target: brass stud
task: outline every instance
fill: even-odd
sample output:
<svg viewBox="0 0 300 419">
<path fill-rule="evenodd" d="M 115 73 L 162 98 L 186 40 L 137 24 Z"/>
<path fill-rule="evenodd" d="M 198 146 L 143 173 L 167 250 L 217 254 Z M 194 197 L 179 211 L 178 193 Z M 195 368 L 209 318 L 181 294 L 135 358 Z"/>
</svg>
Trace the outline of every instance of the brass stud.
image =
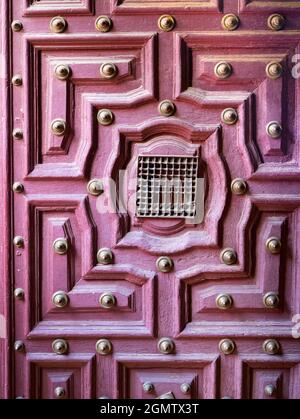
<svg viewBox="0 0 300 419">
<path fill-rule="evenodd" d="M 63 255 L 67 253 L 68 251 L 69 246 L 68 245 L 68 241 L 64 238 L 57 238 L 53 243 L 53 248 L 56 254 Z"/>
<path fill-rule="evenodd" d="M 273 121 L 269 123 L 268 124 L 266 127 L 266 131 L 268 135 L 269 136 L 274 139 L 277 139 L 281 137 L 282 133 L 282 127 L 277 121 Z"/>
<path fill-rule="evenodd" d="M 19 20 L 15 20 L 11 23 L 11 27 L 12 31 L 16 32 L 20 32 L 23 28 L 23 25 L 21 21 Z"/>
<path fill-rule="evenodd" d="M 230 13 L 225 15 L 224 15 L 221 22 L 223 29 L 231 31 L 235 30 L 239 27 L 240 21 L 239 17 L 234 14 Z"/>
<path fill-rule="evenodd" d="M 56 387 L 54 390 L 54 394 L 56 398 L 60 399 L 64 399 L 66 395 L 66 392 L 64 388 L 62 387 Z"/>
<path fill-rule="evenodd" d="M 158 258 L 156 262 L 156 266 L 159 272 L 166 273 L 170 272 L 173 268 L 173 263 L 172 259 L 167 256 L 162 256 Z"/>
<path fill-rule="evenodd" d="M 109 340 L 105 339 L 101 339 L 96 342 L 96 349 L 97 353 L 101 354 L 102 355 L 107 355 L 111 353 L 112 351 L 112 344 Z"/>
<path fill-rule="evenodd" d="M 101 32 L 106 33 L 104 32 L 109 32 L 112 28 L 113 24 L 112 20 L 107 16 L 99 16 L 96 20 L 95 25 L 96 29 Z"/>
<path fill-rule="evenodd" d="M 269 16 L 268 21 L 268 27 L 273 30 L 276 31 L 278 31 L 284 29 L 286 22 L 286 20 L 284 16 L 276 13 Z"/>
<path fill-rule="evenodd" d="M 110 79 L 111 79 L 117 76 L 118 72 L 118 69 L 116 65 L 112 63 L 105 63 L 101 65 L 100 70 L 100 74 L 103 78 Z"/>
<path fill-rule="evenodd" d="M 220 62 L 216 64 L 214 70 L 215 76 L 220 79 L 225 79 L 231 76 L 233 71 L 231 64 L 226 62 Z"/>
<path fill-rule="evenodd" d="M 63 355 L 67 353 L 68 351 L 68 344 L 66 340 L 62 339 L 55 339 L 52 344 L 52 348 L 53 352 L 57 354 L 58 355 Z"/>
<path fill-rule="evenodd" d="M 226 248 L 222 250 L 220 254 L 220 258 L 223 263 L 227 265 L 231 265 L 236 263 L 237 261 L 237 254 L 234 249 L 228 248 Z"/>
<path fill-rule="evenodd" d="M 175 105 L 172 101 L 168 100 L 164 100 L 159 104 L 158 109 L 159 113 L 163 116 L 169 117 L 173 115 L 175 113 L 176 109 Z"/>
<path fill-rule="evenodd" d="M 279 296 L 278 294 L 273 292 L 268 292 L 270 293 L 266 293 L 263 297 L 263 302 L 266 308 L 268 308 L 273 309 L 278 307 L 279 305 L 280 299 L 279 301 Z"/>
<path fill-rule="evenodd" d="M 51 124 L 51 130 L 52 134 L 58 136 L 62 136 L 65 134 L 67 126 L 66 121 L 62 119 L 58 118 L 58 119 L 53 120 Z"/>
<path fill-rule="evenodd" d="M 16 342 L 15 340 L 14 347 L 15 351 L 18 352 L 24 352 L 25 350 L 25 345 L 23 341 L 19 340 L 17 340 Z"/>
<path fill-rule="evenodd" d="M 12 187 L 12 190 L 16 193 L 23 193 L 24 191 L 24 185 L 20 182 L 15 182 Z"/>
<path fill-rule="evenodd" d="M 175 28 L 176 22 L 173 16 L 169 15 L 162 15 L 158 20 L 158 28 L 166 32 L 172 31 Z"/>
<path fill-rule="evenodd" d="M 60 16 L 53 17 L 50 23 L 50 30 L 54 33 L 61 33 L 65 31 L 67 27 L 67 22 L 64 18 Z"/>
<path fill-rule="evenodd" d="M 58 291 L 54 293 L 52 297 L 52 303 L 58 308 L 62 308 L 66 307 L 69 303 L 69 298 L 66 292 L 62 291 Z"/>
<path fill-rule="evenodd" d="M 275 385 L 269 384 L 265 386 L 264 391 L 265 395 L 269 397 L 273 397 L 276 393 L 276 387 L 274 386 Z"/>
<path fill-rule="evenodd" d="M 110 110 L 106 109 L 101 109 L 100 111 L 99 109 L 97 116 L 98 123 L 105 126 L 110 125 L 113 123 L 114 119 L 114 115 Z"/>
<path fill-rule="evenodd" d="M 231 308 L 233 303 L 232 297 L 228 294 L 221 294 L 216 297 L 216 304 L 219 309 L 225 310 Z"/>
<path fill-rule="evenodd" d="M 146 393 L 150 393 L 154 392 L 155 388 L 153 384 L 154 383 L 149 382 L 145 382 L 144 384 L 143 382 L 143 391 Z"/>
<path fill-rule="evenodd" d="M 21 248 L 24 247 L 24 238 L 20 236 L 16 236 L 15 238 L 14 236 L 13 243 L 17 248 Z"/>
<path fill-rule="evenodd" d="M 55 67 L 54 71 L 54 75 L 55 73 L 56 78 L 63 81 L 63 80 L 67 80 L 70 76 L 71 72 L 71 70 L 69 66 L 64 64 L 59 64 Z"/>
<path fill-rule="evenodd" d="M 109 309 L 115 307 L 117 302 L 115 296 L 111 293 L 110 293 L 106 292 L 108 293 L 104 293 L 100 296 L 99 301 L 100 305 L 104 308 Z"/>
<path fill-rule="evenodd" d="M 234 125 L 238 120 L 238 114 L 236 110 L 232 108 L 226 108 L 228 109 L 224 109 L 221 115 L 221 118 L 222 122 L 228 125 Z"/>
<path fill-rule="evenodd" d="M 235 343 L 230 339 L 222 339 L 219 343 L 219 349 L 223 354 L 228 355 L 232 354 L 235 350 Z"/>
<path fill-rule="evenodd" d="M 187 383 L 183 383 L 182 385 L 181 383 L 180 389 L 183 394 L 189 394 L 191 391 L 191 385 Z"/>
<path fill-rule="evenodd" d="M 14 297 L 18 300 L 23 300 L 25 296 L 25 293 L 23 289 L 21 288 L 16 288 L 14 291 Z"/>
<path fill-rule="evenodd" d="M 281 240 L 277 237 L 271 237 L 267 239 L 266 244 L 266 248 L 269 252 L 273 254 L 277 254 L 280 253 L 281 249 Z"/>
<path fill-rule="evenodd" d="M 263 351 L 269 355 L 275 355 L 279 353 L 280 349 L 280 345 L 278 341 L 274 339 L 267 339 L 269 340 L 265 340 L 263 344 Z"/>
<path fill-rule="evenodd" d="M 160 353 L 161 352 L 163 354 L 170 354 L 174 352 L 175 348 L 175 344 L 173 340 L 169 338 L 165 337 L 160 339 L 157 346 Z"/>
<path fill-rule="evenodd" d="M 23 80 L 21 75 L 17 74 L 13 76 L 11 81 L 14 86 L 21 86 L 23 84 Z"/>
<path fill-rule="evenodd" d="M 23 130 L 18 128 L 17 128 L 13 130 L 12 135 L 14 139 L 19 140 L 23 139 Z"/>
<path fill-rule="evenodd" d="M 104 189 L 102 181 L 98 179 L 93 179 L 88 183 L 87 188 L 88 192 L 92 195 L 94 196 L 98 196 L 102 194 L 104 191 Z"/>
<path fill-rule="evenodd" d="M 113 263 L 113 255 L 112 251 L 108 248 L 102 248 L 98 251 L 97 256 L 97 260 L 99 264 L 107 265 Z"/>
<path fill-rule="evenodd" d="M 247 191 L 247 185 L 246 181 L 240 178 L 235 178 L 231 183 L 231 191 L 236 195 L 244 195 Z"/>
<path fill-rule="evenodd" d="M 283 72 L 283 69 L 282 65 L 278 62 L 271 62 L 267 64 L 266 69 L 266 73 L 269 78 L 273 79 L 277 79 L 282 76 Z"/>
</svg>

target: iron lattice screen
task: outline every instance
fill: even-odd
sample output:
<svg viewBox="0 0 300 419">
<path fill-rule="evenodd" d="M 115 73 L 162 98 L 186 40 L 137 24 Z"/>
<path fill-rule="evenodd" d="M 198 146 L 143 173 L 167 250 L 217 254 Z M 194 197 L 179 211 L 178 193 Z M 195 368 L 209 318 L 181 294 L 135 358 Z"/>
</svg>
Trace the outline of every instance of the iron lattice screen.
<svg viewBox="0 0 300 419">
<path fill-rule="evenodd" d="M 138 177 L 137 184 L 136 215 L 139 217 L 156 217 L 193 218 L 196 214 L 196 195 L 197 187 L 198 157 L 190 156 L 138 156 Z"/>
</svg>

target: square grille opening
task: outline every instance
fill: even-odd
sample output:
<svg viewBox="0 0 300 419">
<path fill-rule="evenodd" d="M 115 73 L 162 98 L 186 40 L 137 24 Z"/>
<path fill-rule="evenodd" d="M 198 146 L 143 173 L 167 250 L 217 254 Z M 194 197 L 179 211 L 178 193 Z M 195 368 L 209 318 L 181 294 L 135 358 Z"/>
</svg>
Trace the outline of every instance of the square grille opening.
<svg viewBox="0 0 300 419">
<path fill-rule="evenodd" d="M 138 177 L 137 184 L 136 215 L 139 217 L 195 218 L 196 213 L 196 198 L 198 165 L 198 157 L 190 156 L 138 156 Z"/>
</svg>

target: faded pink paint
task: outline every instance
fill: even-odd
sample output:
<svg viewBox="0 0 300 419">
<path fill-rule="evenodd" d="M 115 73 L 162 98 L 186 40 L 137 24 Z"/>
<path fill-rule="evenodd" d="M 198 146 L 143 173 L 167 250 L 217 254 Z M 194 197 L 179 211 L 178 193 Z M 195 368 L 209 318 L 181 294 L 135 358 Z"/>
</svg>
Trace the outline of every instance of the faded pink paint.
<svg viewBox="0 0 300 419">
<path fill-rule="evenodd" d="M 55 2 L 49 1 L 5 0 L 1 2 L 0 19 L 2 31 L 1 116 L 1 186 L 1 225 L 3 237 L 0 268 L 1 293 L 0 312 L 7 320 L 7 339 L 0 338 L 1 359 L 0 397 L 53 398 L 56 386 L 65 387 L 68 398 L 154 398 L 171 391 L 176 398 L 267 398 L 264 389 L 269 383 L 277 387 L 275 398 L 300 398 L 300 340 L 292 339 L 293 315 L 300 312 L 299 266 L 300 180 L 299 80 L 291 77 L 292 56 L 300 51 L 300 6 L 277 8 L 277 2 L 231 0 L 157 2 L 153 1 L 80 0 Z M 136 156 L 141 155 L 201 155 L 201 169 L 207 184 L 204 221 L 197 225 L 186 225 L 180 220 L 136 218 L 134 204 L 126 214 L 99 213 L 98 209 L 108 196 L 108 190 L 99 198 L 88 195 L 86 185 L 93 178 L 118 178 L 118 170 L 127 170 L 128 175 L 121 191 L 126 204 L 132 197 L 129 181 L 136 176 Z M 219 27 L 223 13 L 240 11 L 241 27 L 235 32 L 226 32 Z M 280 11 L 287 17 L 287 28 L 278 34 L 267 29 L 267 16 Z M 167 34 L 157 29 L 157 19 L 167 12 L 176 17 L 176 28 Z M 213 67 L 220 61 L 229 61 L 234 74 L 226 80 L 216 80 Z M 57 14 L 68 20 L 68 30 L 62 34 L 51 34 L 48 23 Z M 54 118 L 66 118 L 69 128 L 64 138 L 52 135 L 49 128 Z M 177 346 L 174 354 L 162 356 L 157 349 L 158 339 L 165 336 L 172 338 Z M 94 21 L 99 15 L 110 15 L 114 23 L 112 31 L 104 34 L 96 31 Z M 265 66 L 272 61 L 280 61 L 284 68 L 284 76 L 276 80 L 267 79 Z M 160 100 L 172 99 L 176 106 L 176 114 L 169 118 L 159 116 L 157 108 Z M 162 254 L 173 258 L 174 270 L 167 274 L 157 272 L 155 259 Z M 67 237 L 71 250 L 67 256 L 55 255 L 51 245 L 57 237 Z M 99 68 L 105 62 L 114 62 L 119 71 L 115 80 L 100 79 Z M 68 292 L 70 303 L 64 310 L 54 307 L 50 298 L 58 289 Z M 226 247 L 234 248 L 238 256 L 238 263 L 227 267 L 219 260 L 220 251 Z M 97 125 L 97 110 L 109 107 L 114 112 L 115 122 L 109 126 Z M 111 247 L 115 263 L 105 266 L 96 263 L 97 249 Z M 249 187 L 245 196 L 231 194 L 230 183 L 233 178 L 245 178 Z M 230 126 L 221 123 L 221 111 L 232 106 L 238 111 L 238 124 Z M 111 339 L 114 353 L 104 357 L 95 352 L 95 342 L 102 338 Z M 107 290 L 117 298 L 117 307 L 108 311 L 99 306 L 99 296 Z M 273 356 L 263 353 L 262 344 L 268 338 L 278 339 L 281 346 L 280 354 Z M 69 344 L 68 355 L 53 355 L 51 344 L 55 338 L 65 338 Z M 69 81 L 60 81 L 53 76 L 55 65 L 68 64 L 73 72 Z M 280 294 L 280 306 L 276 309 L 265 309 L 262 296 L 270 291 Z M 282 240 L 281 255 L 272 255 L 266 251 L 265 242 L 272 235 Z M 272 120 L 284 125 L 281 139 L 269 139 L 265 127 Z M 217 309 L 215 299 L 221 293 L 231 294 L 234 304 L 229 311 Z M 217 344 L 224 338 L 233 339 L 237 347 L 233 355 L 221 355 Z M 10 12 L 13 19 L 21 19 L 25 28 L 19 33 L 10 32 Z M 25 188 L 23 195 L 9 192 L 14 181 L 21 181 Z M 20 353 L 12 351 L 14 340 L 24 340 L 27 352 Z M 24 236 L 25 248 L 11 248 L 12 237 Z M 10 87 L 12 74 L 22 74 L 22 87 Z M 11 133 L 16 127 L 24 130 L 24 140 L 12 139 Z M 13 298 L 14 288 L 24 288 L 24 302 Z M 153 382 L 154 393 L 143 393 L 143 382 Z M 191 393 L 183 394 L 179 388 L 184 383 L 191 384 Z M 12 57 L 12 69 L 8 64 L 9 50 Z M 7 196 L 13 195 L 12 206 Z"/>
</svg>

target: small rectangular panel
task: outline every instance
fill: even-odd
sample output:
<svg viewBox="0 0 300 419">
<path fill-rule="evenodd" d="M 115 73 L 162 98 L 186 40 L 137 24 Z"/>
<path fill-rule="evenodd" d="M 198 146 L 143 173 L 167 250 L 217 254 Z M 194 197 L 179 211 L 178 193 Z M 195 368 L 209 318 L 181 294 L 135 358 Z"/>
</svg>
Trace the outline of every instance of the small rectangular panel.
<svg viewBox="0 0 300 419">
<path fill-rule="evenodd" d="M 248 10 L 252 12 L 256 11 L 260 12 L 264 10 L 269 10 L 273 12 L 277 12 L 279 10 L 285 9 L 288 11 L 292 11 L 295 9 L 300 7 L 300 0 L 239 0 L 240 11 L 246 11 Z"/>
<path fill-rule="evenodd" d="M 136 354 L 119 354 L 116 358 L 117 365 L 116 372 L 117 374 L 115 383 L 118 388 L 118 397 L 122 399 L 133 398 L 139 399 L 172 398 L 178 399 L 187 398 L 196 399 L 215 398 L 217 391 L 219 367 L 219 359 L 217 354 L 202 355 L 186 354 L 170 356 L 154 355 Z M 151 393 L 145 392 L 144 383 L 152 383 L 154 388 Z M 183 384 L 188 385 L 190 389 L 185 394 L 183 390 Z"/>
<path fill-rule="evenodd" d="M 191 218 L 196 216 L 196 195 L 197 185 L 198 157 L 188 156 L 139 156 L 138 163 L 138 173 L 136 211 L 137 217 L 182 218 Z"/>
<path fill-rule="evenodd" d="M 67 15 L 72 14 L 89 15 L 93 14 L 93 0 L 24 0 L 24 16 L 33 15 L 51 16 L 54 13 L 60 13 L 62 12 Z"/>
<path fill-rule="evenodd" d="M 166 9 L 167 6 L 168 11 L 173 10 L 183 9 L 185 12 L 191 10 L 193 11 L 198 10 L 220 10 L 220 0 L 191 0 L 187 1 L 183 0 L 167 0 L 163 1 L 155 0 L 112 0 L 113 6 L 115 12 L 127 12 L 131 11 L 140 12 L 144 12 L 149 9 L 151 10 Z"/>
<path fill-rule="evenodd" d="M 31 393 L 25 398 L 42 399 L 56 399 L 60 398 L 69 399 L 89 399 L 93 397 L 94 388 L 95 358 L 94 354 L 70 354 L 66 357 L 53 354 L 30 353 L 27 356 L 28 377 L 31 381 L 32 385 L 26 388 L 26 392 Z M 58 388 L 63 389 L 59 398 Z"/>
</svg>

